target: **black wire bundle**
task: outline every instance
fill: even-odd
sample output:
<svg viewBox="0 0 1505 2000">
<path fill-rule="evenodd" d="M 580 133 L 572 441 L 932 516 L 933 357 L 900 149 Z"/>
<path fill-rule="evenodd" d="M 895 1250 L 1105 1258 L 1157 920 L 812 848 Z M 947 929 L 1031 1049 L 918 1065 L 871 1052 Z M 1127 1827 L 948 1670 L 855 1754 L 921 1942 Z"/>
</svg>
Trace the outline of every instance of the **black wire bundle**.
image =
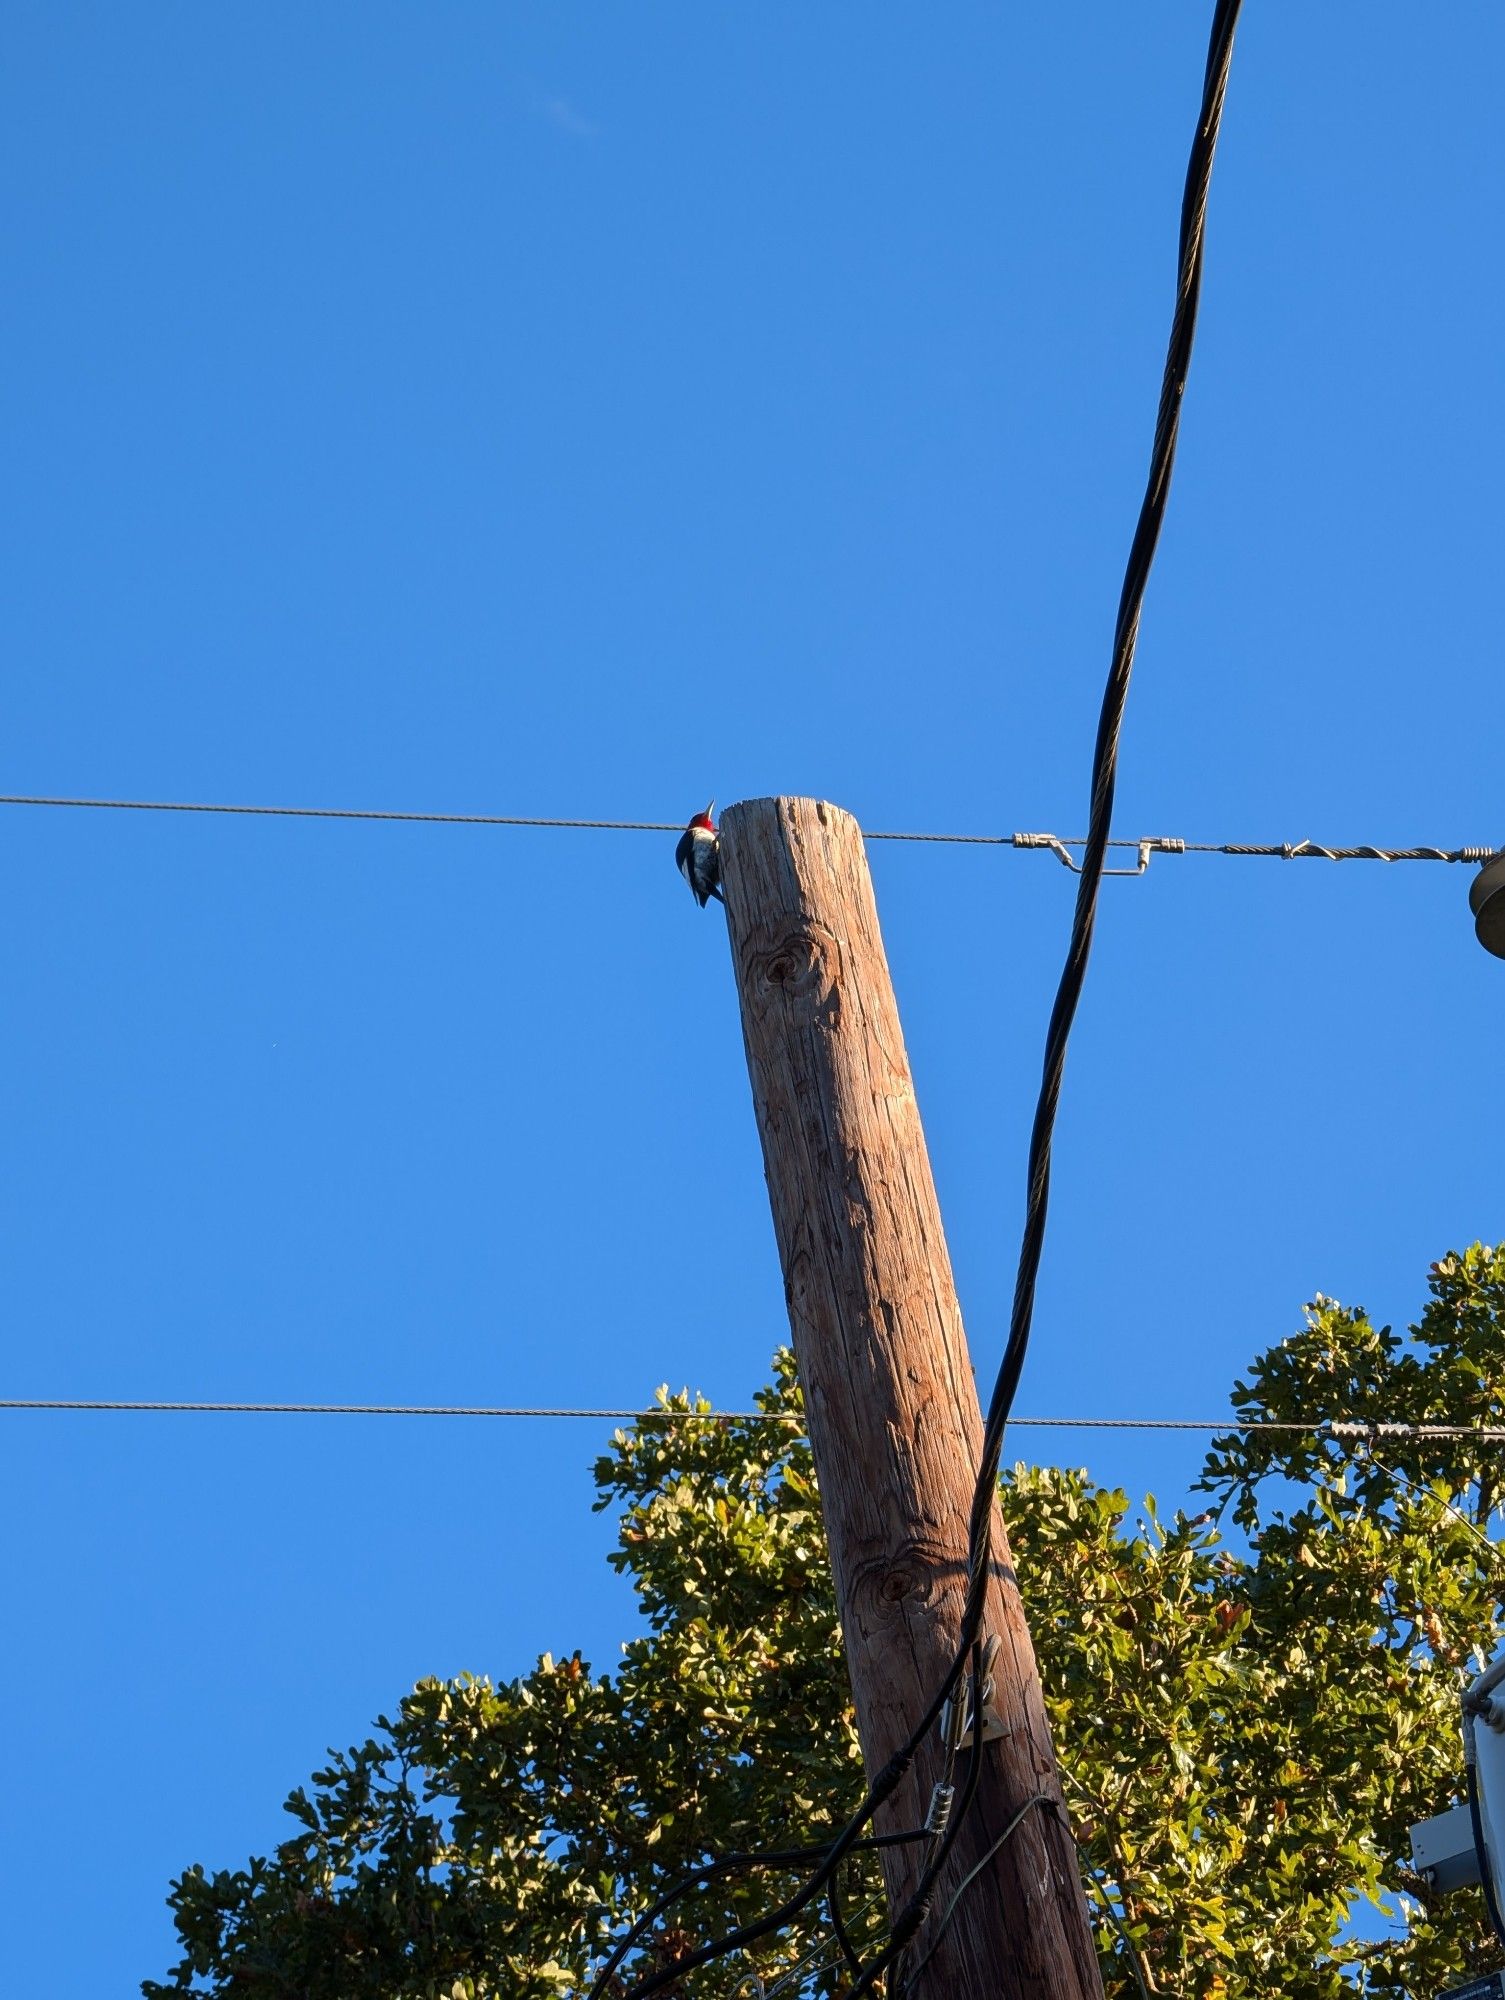
<svg viewBox="0 0 1505 2000">
<path fill-rule="evenodd" d="M 1027 1354 L 1048 1211 L 1053 1137 L 1069 1038 L 1083 990 L 1110 835 L 1120 739 L 1145 593 L 1168 502 L 1183 396 L 1190 365 L 1203 270 L 1206 206 L 1242 0 L 1218 0 L 1211 29 L 1200 113 L 1187 168 L 1181 215 L 1176 303 L 1163 375 L 1149 474 L 1121 588 L 1109 675 L 1102 702 L 1092 764 L 1089 822 L 1066 957 L 1049 1021 L 1028 1159 L 1026 1209 L 1008 1340 L 987 1413 L 970 1523 L 968 1596 L 947 1690 L 954 1687 L 980 1632 L 991 1565 L 992 1516 L 1005 1432 Z M 963 1810 L 947 1830 L 877 1961 L 852 1988 L 850 2000 L 870 1989 L 886 1964 L 898 1956 L 928 1910 L 928 1897 L 967 1816 Z M 912 1741 L 915 1748 L 933 1718 L 928 1717 Z"/>
<path fill-rule="evenodd" d="M 721 1875 L 766 1868 L 787 1868 L 825 1859 L 830 1850 L 826 1843 L 787 1849 L 770 1849 L 731 1855 L 701 1865 L 685 1874 L 664 1891 L 613 1947 L 591 1991 L 592 1999 L 604 1993 L 625 1957 L 661 1917 L 686 1894 Z M 852 1843 L 856 1850 L 866 1851 L 910 1843 L 925 1838 L 923 1830 L 875 1836 Z M 832 1877 L 830 1902 L 833 1927 L 857 1973 L 861 1971 L 840 1918 L 835 1876 Z M 689 1968 L 688 1962 L 671 1968 L 667 1976 L 672 1981 Z"/>
<path fill-rule="evenodd" d="M 970 1659 L 973 1664 L 971 1697 L 978 1718 L 960 1807 L 936 1836 L 910 1900 L 893 1922 L 888 1942 L 861 1971 L 843 1941 L 855 1976 L 847 2000 L 858 2000 L 899 1959 L 928 1916 L 931 1894 L 975 1798 L 981 1769 L 981 1630 L 991 1565 L 992 1516 L 1005 1432 L 1028 1348 L 1049 1203 L 1052 1144 L 1069 1037 L 1083 990 L 1110 835 L 1120 737 L 1145 593 L 1166 509 L 1194 335 L 1202 275 L 1206 207 L 1241 0 L 1218 0 L 1212 24 L 1200 114 L 1188 164 L 1181 214 L 1176 303 L 1164 371 L 1148 479 L 1126 567 L 1092 762 L 1089 822 L 1066 957 L 1049 1021 L 1028 1159 L 1026 1208 L 1008 1338 L 987 1412 L 969 1527 L 968 1593 L 953 1661 L 910 1737 L 874 1780 L 857 1811 L 799 1890 L 764 1918 L 728 1933 L 633 1986 L 626 2000 L 646 2000 L 699 1967 L 781 1929 L 825 1889 L 875 1813 L 901 1782 L 920 1746 L 957 1690 Z M 625 1939 L 592 1989 L 590 2000 L 601 2000 L 610 1974 L 628 1947 Z M 952 1779 L 957 1753 L 950 1748 L 946 1782 Z M 1013 1832 L 1027 1815 L 1021 1809 L 1007 1831 Z M 960 1902 L 959 1894 L 946 1911 L 943 1928 Z"/>
</svg>

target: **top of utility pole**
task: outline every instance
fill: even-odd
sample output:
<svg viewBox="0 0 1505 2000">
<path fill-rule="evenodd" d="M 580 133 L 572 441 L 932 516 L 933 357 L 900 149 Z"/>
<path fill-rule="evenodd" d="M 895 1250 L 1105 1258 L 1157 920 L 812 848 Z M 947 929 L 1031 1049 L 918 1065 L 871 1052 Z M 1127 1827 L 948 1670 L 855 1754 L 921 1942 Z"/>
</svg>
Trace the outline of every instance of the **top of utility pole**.
<svg viewBox="0 0 1505 2000">
<path fill-rule="evenodd" d="M 731 806 L 721 822 L 721 870 L 751 1081 L 866 1765 L 871 1779 L 907 1742 L 955 1658 L 967 1581 L 969 1527 L 982 1427 L 952 1274 L 859 827 L 848 813 L 816 800 L 775 797 Z M 1001 1738 L 962 1753 L 956 1772 L 959 1814 L 973 1756 L 981 1755 L 976 1792 L 906 1960 L 912 2000 L 988 1995 L 1011 2000 L 1101 2000 L 1101 1981 L 1026 1624 L 1003 1526 L 995 1513 L 984 1635 L 998 1642 L 994 1679 Z M 924 1826 L 948 1760 L 939 1730 L 931 1729 L 876 1824 L 880 1832 Z M 884 1850 L 891 1917 L 907 1906 L 933 1842 Z"/>
</svg>

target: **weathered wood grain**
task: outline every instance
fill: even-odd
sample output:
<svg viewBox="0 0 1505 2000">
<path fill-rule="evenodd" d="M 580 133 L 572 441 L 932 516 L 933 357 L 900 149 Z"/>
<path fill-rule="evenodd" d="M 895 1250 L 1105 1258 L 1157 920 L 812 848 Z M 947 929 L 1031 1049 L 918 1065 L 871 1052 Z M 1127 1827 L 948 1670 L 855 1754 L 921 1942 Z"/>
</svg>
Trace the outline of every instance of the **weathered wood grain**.
<svg viewBox="0 0 1505 2000">
<path fill-rule="evenodd" d="M 809 799 L 750 800 L 726 810 L 720 831 L 723 886 L 749 1066 L 794 1344 L 806 1400 L 864 1757 L 871 1777 L 906 1739 L 953 1657 L 965 1588 L 968 1518 L 982 1433 L 978 1400 L 859 828 L 846 812 Z M 974 1881 L 915 1990 L 927 2000 L 985 1995 L 1017 2000 L 1102 2000 L 1078 1865 L 1063 1825 L 1037 1807 Z M 980 1794 L 914 1950 L 919 1960 L 954 1889 L 1029 1798 L 1061 1795 L 1033 1654 L 1002 1524 L 994 1517 L 994 1568 L 985 1631 L 1000 1637 L 997 1701 L 1009 1733 L 986 1749 Z M 935 1731 L 880 1821 L 880 1831 L 921 1825 L 943 1759 Z M 891 1910 L 907 1900 L 923 1849 L 909 1846 L 884 1855 Z"/>
</svg>

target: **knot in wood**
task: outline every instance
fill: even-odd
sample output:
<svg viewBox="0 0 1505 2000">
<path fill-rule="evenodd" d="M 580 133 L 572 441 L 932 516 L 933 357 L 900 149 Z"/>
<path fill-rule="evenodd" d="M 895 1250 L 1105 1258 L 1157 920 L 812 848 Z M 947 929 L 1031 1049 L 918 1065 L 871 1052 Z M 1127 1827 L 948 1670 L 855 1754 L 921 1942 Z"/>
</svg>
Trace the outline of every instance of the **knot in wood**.
<svg viewBox="0 0 1505 2000">
<path fill-rule="evenodd" d="M 878 1596 L 888 1603 L 896 1603 L 916 1592 L 924 1594 L 927 1580 L 922 1570 L 901 1565 L 890 1569 L 883 1577 L 878 1587 Z"/>
<path fill-rule="evenodd" d="M 840 947 L 835 937 L 820 924 L 796 921 L 785 926 L 760 930 L 749 941 L 747 965 L 752 986 L 767 999 L 776 999 L 810 1013 L 820 1012 L 834 996 L 840 969 Z"/>
<path fill-rule="evenodd" d="M 869 1603 L 886 1611 L 899 1611 L 905 1616 L 930 1608 L 939 1587 L 955 1572 L 955 1563 L 944 1549 L 908 1539 L 884 1556 L 875 1556 L 860 1564 L 853 1579 L 854 1594 L 866 1597 Z"/>
</svg>

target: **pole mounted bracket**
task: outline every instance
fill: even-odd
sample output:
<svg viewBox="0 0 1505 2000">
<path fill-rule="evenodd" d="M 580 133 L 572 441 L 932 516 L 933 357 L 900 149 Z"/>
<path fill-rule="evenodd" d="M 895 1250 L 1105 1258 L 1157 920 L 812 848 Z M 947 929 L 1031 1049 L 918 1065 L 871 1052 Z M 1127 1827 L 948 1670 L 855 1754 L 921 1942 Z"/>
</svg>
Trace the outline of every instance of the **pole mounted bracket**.
<svg viewBox="0 0 1505 2000">
<path fill-rule="evenodd" d="M 983 1647 L 981 1691 L 973 1687 L 974 1675 L 969 1671 L 963 1675 L 956 1695 L 948 1699 L 942 1711 L 939 1726 L 943 1740 L 953 1751 L 973 1747 L 1006 1737 L 1008 1730 L 994 1703 L 995 1685 L 993 1669 L 1000 1644 L 997 1635 L 988 1637 Z M 978 1731 L 978 1710 L 981 1714 L 980 1738 Z"/>
</svg>

